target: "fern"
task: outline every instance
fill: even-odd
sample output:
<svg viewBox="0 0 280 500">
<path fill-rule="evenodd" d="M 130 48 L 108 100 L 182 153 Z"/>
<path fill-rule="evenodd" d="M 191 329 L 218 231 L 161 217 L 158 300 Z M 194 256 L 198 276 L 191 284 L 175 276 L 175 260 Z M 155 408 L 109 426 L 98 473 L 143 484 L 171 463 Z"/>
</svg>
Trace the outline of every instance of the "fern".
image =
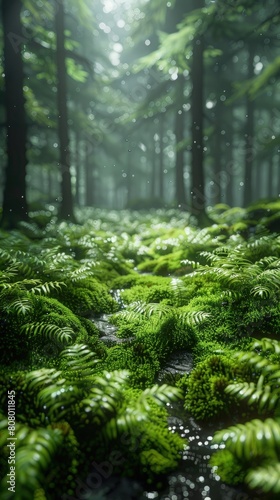
<svg viewBox="0 0 280 500">
<path fill-rule="evenodd" d="M 211 313 L 210 313 L 203 311 L 190 311 L 192 312 L 187 312 L 179 313 L 178 317 L 182 322 L 183 325 L 186 324 L 189 326 L 193 326 L 198 325 L 206 321 L 211 317 Z"/>
<path fill-rule="evenodd" d="M 275 462 L 271 464 L 266 464 L 262 466 L 255 469 L 249 471 L 246 477 L 246 481 L 249 487 L 253 489 L 258 488 L 266 493 L 271 492 L 276 494 L 280 494 L 280 462 Z"/>
<path fill-rule="evenodd" d="M 160 386 L 154 385 L 153 387 L 145 389 L 142 393 L 137 403 L 140 408 L 144 408 L 146 411 L 150 411 L 149 398 L 152 397 L 160 405 L 166 405 L 169 401 L 178 399 L 182 399 L 182 394 L 180 390 L 176 388 L 164 384 Z"/>
<path fill-rule="evenodd" d="M 34 497 L 34 493 L 37 489 L 41 488 L 45 480 L 45 474 L 49 469 L 55 458 L 56 453 L 59 451 L 63 440 L 63 436 L 60 430 L 45 428 L 32 429 L 25 425 L 18 423 L 15 438 L 17 439 L 15 464 L 16 470 L 16 489 L 15 498 L 22 500 L 29 500 Z M 3 481 L 2 499 L 11 497 L 7 492 L 7 476 Z M 1 423 L 7 428 L 7 419 Z"/>
<path fill-rule="evenodd" d="M 72 328 L 66 327 L 61 328 L 56 325 L 51 324 L 37 323 L 30 323 L 22 326 L 21 329 L 26 335 L 30 337 L 38 335 L 54 340 L 62 344 L 67 343 L 71 340 L 74 335 Z"/>
<path fill-rule="evenodd" d="M 29 288 L 29 293 L 37 294 L 38 293 L 40 295 L 46 295 L 50 294 L 52 290 L 56 290 L 57 291 L 61 290 L 62 285 L 63 286 L 66 286 L 65 283 L 61 282 L 47 282 L 43 283 L 40 283 L 36 286 L 30 289 Z"/>
<path fill-rule="evenodd" d="M 74 372 L 78 372 L 84 377 L 88 376 L 92 374 L 92 370 L 99 361 L 95 359 L 95 354 L 91 351 L 89 349 L 86 345 L 76 344 L 64 350 L 60 353 L 60 357 L 66 362 L 66 369 Z"/>
<path fill-rule="evenodd" d="M 131 310 L 137 314 L 139 314 L 147 318 L 149 318 L 153 315 L 157 316 L 159 318 L 165 317 L 171 314 L 173 309 L 169 306 L 164 304 L 158 303 L 147 303 L 139 301 L 130 305 Z"/>
<path fill-rule="evenodd" d="M 225 430 L 222 430 L 215 433 L 213 441 L 215 443 L 225 442 L 226 448 L 230 451 L 239 459 L 249 461 L 254 457 L 261 456 L 264 460 L 267 455 L 275 459 L 276 452 L 280 447 L 280 420 L 269 418 L 263 421 L 255 419 L 244 424 L 238 424 L 234 426 L 231 426 Z"/>
<path fill-rule="evenodd" d="M 8 313 L 14 313 L 17 315 L 25 315 L 33 309 L 33 305 L 31 301 L 27 298 L 18 298 L 18 299 L 11 302 L 6 305 L 4 305 L 3 310 L 7 312 Z"/>
<path fill-rule="evenodd" d="M 62 385 L 65 383 L 65 379 L 61 379 L 61 372 L 54 369 L 43 368 L 43 369 L 30 372 L 26 373 L 25 380 L 26 386 L 28 390 L 34 390 L 38 392 L 43 386 L 49 386 L 55 382 L 56 383 Z"/>
</svg>

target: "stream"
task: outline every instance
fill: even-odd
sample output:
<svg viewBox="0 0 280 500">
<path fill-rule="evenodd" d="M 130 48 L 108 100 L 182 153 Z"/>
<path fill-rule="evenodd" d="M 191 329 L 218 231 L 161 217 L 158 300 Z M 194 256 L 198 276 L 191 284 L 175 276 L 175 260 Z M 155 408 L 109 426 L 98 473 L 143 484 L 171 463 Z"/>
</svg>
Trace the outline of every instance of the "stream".
<svg viewBox="0 0 280 500">
<path fill-rule="evenodd" d="M 248 492 L 242 489 L 224 484 L 214 469 L 209 464 L 209 457 L 219 446 L 212 443 L 214 432 L 219 428 L 228 426 L 222 422 L 207 424 L 201 427 L 183 407 L 182 403 L 168 403 L 167 407 L 169 415 L 168 420 L 169 430 L 187 438 L 188 442 L 184 450 L 176 471 L 174 471 L 167 476 L 164 489 L 160 492 L 153 489 L 144 490 L 142 485 L 135 480 L 110 476 L 94 494 L 84 498 L 99 500 L 143 500 L 148 499 L 169 500 L 265 500 L 269 497 Z M 162 382 L 166 374 L 189 373 L 192 369 L 192 355 L 188 352 L 181 351 L 173 354 L 158 375 L 158 383 Z M 131 339 L 121 339 L 116 336 L 117 328 L 109 323 L 109 315 L 102 315 L 97 318 L 92 319 L 100 333 L 100 339 L 108 346 L 115 345 Z M 219 447 L 223 449 L 222 443 Z"/>
</svg>

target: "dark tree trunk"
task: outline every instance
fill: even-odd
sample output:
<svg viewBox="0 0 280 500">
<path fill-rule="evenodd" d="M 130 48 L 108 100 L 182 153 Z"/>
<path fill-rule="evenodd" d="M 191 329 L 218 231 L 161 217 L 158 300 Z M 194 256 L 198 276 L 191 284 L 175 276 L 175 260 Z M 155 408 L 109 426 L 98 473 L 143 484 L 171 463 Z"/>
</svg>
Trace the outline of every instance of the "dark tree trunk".
<svg viewBox="0 0 280 500">
<path fill-rule="evenodd" d="M 217 98 L 217 104 L 215 108 L 215 124 L 213 142 L 213 158 L 214 162 L 213 169 L 213 183 L 211 190 L 211 203 L 215 204 L 220 203 L 221 199 L 221 179 L 220 175 L 222 168 L 222 160 L 221 162 L 222 154 L 222 137 L 221 132 L 222 126 L 223 104 L 219 97 L 223 91 L 219 88 Z M 221 75 L 220 71 L 216 72 L 218 82 L 220 82 L 222 76 Z"/>
<path fill-rule="evenodd" d="M 193 42 L 193 58 L 191 74 L 193 87 L 191 103 L 192 107 L 192 194 L 192 211 L 201 221 L 205 216 L 205 206 L 206 204 L 204 179 L 203 156 L 203 122 L 204 100 L 204 66 L 203 62 L 204 42 L 202 35 L 195 38 Z M 204 0 L 196 0 L 196 8 L 204 8 Z"/>
<path fill-rule="evenodd" d="M 90 158 L 90 154 L 89 154 L 91 149 L 89 144 L 87 140 L 85 142 L 85 184 L 86 182 L 85 191 L 85 200 L 86 206 L 93 206 L 94 204 L 94 192 L 93 173 L 92 166 Z"/>
<path fill-rule="evenodd" d="M 177 101 L 175 123 L 176 150 L 175 173 L 175 197 L 178 204 L 180 208 L 184 209 L 186 205 L 186 197 L 184 179 L 184 149 L 185 149 L 182 145 L 184 138 L 185 127 L 183 106 L 184 102 L 184 91 L 185 81 L 184 77 L 181 73 L 178 78 L 177 89 Z"/>
<path fill-rule="evenodd" d="M 27 130 L 25 113 L 23 89 L 24 81 L 23 63 L 21 53 L 23 39 L 21 29 L 21 23 L 20 16 L 22 5 L 21 0 L 2 0 L 2 11 L 4 42 L 4 62 L 5 84 L 5 100 L 7 135 L 7 162 L 5 176 L 5 185 L 3 197 L 3 210 L 1 222 L 1 226 L 7 229 L 11 229 L 16 227 L 19 221 L 28 219 L 28 210 L 26 198 L 26 168 L 27 164 L 26 149 Z"/>
<path fill-rule="evenodd" d="M 273 176 L 274 164 L 273 157 L 272 157 L 268 160 L 267 169 L 266 167 L 267 173 L 267 194 L 269 198 L 273 197 L 274 191 L 274 180 Z"/>
<path fill-rule="evenodd" d="M 57 59 L 57 94 L 58 116 L 58 131 L 60 154 L 59 162 L 61 174 L 61 202 L 59 212 L 59 218 L 66 220 L 74 220 L 73 201 L 70 168 L 70 156 L 69 139 L 68 122 L 67 99 L 67 81 L 66 58 L 65 43 L 64 8 L 64 4 L 63 0 L 56 0 L 56 5 L 55 26 L 57 45 L 56 51 Z"/>
<path fill-rule="evenodd" d="M 234 188 L 235 178 L 233 164 L 233 144 L 234 138 L 233 121 L 233 117 L 232 108 L 229 108 L 227 113 L 228 123 L 227 127 L 225 151 L 226 170 L 227 180 L 226 178 L 225 197 L 225 201 L 228 205 L 233 206 L 234 204 Z"/>
<path fill-rule="evenodd" d="M 80 134 L 78 130 L 77 130 L 75 134 L 75 169 L 76 173 L 75 194 L 75 201 L 78 206 L 81 206 L 80 188 L 81 184 L 81 169 L 80 160 L 81 162 L 80 153 Z"/>
<path fill-rule="evenodd" d="M 162 202 L 164 201 L 164 168 L 163 149 L 163 142 L 164 128 L 163 123 L 164 117 L 160 115 L 159 122 L 159 197 Z"/>
<path fill-rule="evenodd" d="M 254 103 L 248 94 L 246 100 L 246 117 L 247 115 L 245 138 L 245 161 L 244 184 L 244 193 L 243 202 L 245 207 L 252 202 L 252 177 L 254 150 Z M 253 78 L 254 74 L 254 56 L 253 47 L 249 46 L 248 53 L 248 79 Z"/>
</svg>

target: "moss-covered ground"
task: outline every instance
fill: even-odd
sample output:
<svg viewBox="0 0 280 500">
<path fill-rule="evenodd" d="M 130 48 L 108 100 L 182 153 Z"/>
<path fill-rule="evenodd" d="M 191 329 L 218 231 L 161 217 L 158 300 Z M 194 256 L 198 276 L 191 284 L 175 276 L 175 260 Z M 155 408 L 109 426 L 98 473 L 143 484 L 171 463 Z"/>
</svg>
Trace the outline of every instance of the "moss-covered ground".
<svg viewBox="0 0 280 500">
<path fill-rule="evenodd" d="M 246 210 L 219 205 L 208 211 L 214 224 L 201 230 L 189 214 L 172 210 L 156 210 L 148 212 L 107 212 L 100 210 L 79 210 L 79 224 L 60 223 L 49 209 L 30 213 L 30 222 L 21 224 L 20 230 L 0 233 L 0 307 L 1 349 L 0 396 L 1 498 L 27 500 L 65 498 L 82 498 L 82 488 L 94 489 L 101 476 L 92 472 L 92 463 L 111 474 L 142 478 L 143 484 L 153 484 L 160 489 L 166 473 L 175 469 L 187 441 L 168 430 L 166 403 L 176 398 L 198 422 L 213 421 L 227 421 L 231 429 L 218 432 L 215 438 L 222 447 L 211 459 L 224 481 L 233 484 L 245 482 L 251 489 L 271 496 L 280 494 L 280 423 L 279 418 L 280 334 L 280 238 L 277 225 L 280 215 L 280 201 L 255 204 Z M 195 364 L 191 373 L 173 375 L 159 385 L 157 375 L 174 352 L 189 351 Z M 93 320 L 107 314 L 121 342 L 110 345 L 103 342 Z M 11 465 L 16 467 L 16 491 L 7 489 L 7 480 Z M 17 439 L 15 460 L 7 443 L 13 437 Z"/>
</svg>

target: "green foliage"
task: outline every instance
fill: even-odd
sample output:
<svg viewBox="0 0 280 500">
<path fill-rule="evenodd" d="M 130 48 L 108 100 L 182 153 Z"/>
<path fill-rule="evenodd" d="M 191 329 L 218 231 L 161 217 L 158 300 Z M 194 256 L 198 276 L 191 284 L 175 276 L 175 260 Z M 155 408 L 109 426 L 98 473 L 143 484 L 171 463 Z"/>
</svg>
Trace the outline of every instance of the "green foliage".
<svg viewBox="0 0 280 500">
<path fill-rule="evenodd" d="M 133 457 L 136 468 L 129 472 L 133 475 L 137 468 L 150 477 L 171 469 L 176 465 L 184 441 L 168 431 L 166 421 L 166 410 L 162 413 L 156 408 L 166 406 L 167 402 L 181 397 L 180 390 L 165 385 L 152 387 L 143 391 L 134 392 L 132 399 L 128 379 L 129 375 L 127 371 L 104 372 L 94 375 L 90 370 L 94 362 L 92 354 L 86 346 L 76 345 L 64 351 L 61 355 L 68 365 L 67 378 L 63 377 L 61 371 L 46 369 L 22 373 L 21 382 L 18 374 L 16 378 L 24 390 L 17 391 L 17 413 L 18 423 L 16 428 L 17 448 L 17 489 L 23 493 L 22 498 L 30 498 L 37 489 L 42 488 L 51 494 L 56 491 L 61 479 L 73 473 L 77 473 L 77 457 L 80 461 L 81 470 L 86 466 L 83 460 L 98 449 L 98 453 L 102 459 L 106 458 L 107 449 L 119 437 L 126 434 L 132 442 L 136 435 L 139 443 L 139 454 Z M 11 387 L 10 375 L 2 374 L 1 395 L 1 407 L 4 412 L 7 401 L 7 388 Z M 0 447 L 6 449 L 7 422 L 3 419 Z M 48 483 L 50 465 L 51 461 L 55 463 L 56 474 L 52 476 L 52 482 Z M 19 422 L 31 417 L 33 428 Z M 71 377 L 74 371 L 79 372 L 79 379 Z M 156 466 L 154 462 L 155 455 L 161 458 Z M 25 478 L 30 475 L 33 479 L 26 483 Z M 7 491 L 6 484 L 2 486 L 2 492 Z M 33 411 L 30 416 L 30 405 Z"/>
<path fill-rule="evenodd" d="M 232 485 L 240 484 L 244 482 L 245 474 L 242 466 L 242 462 L 235 457 L 228 449 L 224 450 L 219 450 L 211 457 L 210 462 L 214 469 L 218 469 L 218 472 L 223 481 Z"/>
<path fill-rule="evenodd" d="M 238 377 L 242 374 L 241 368 L 229 357 L 221 355 L 212 355 L 197 365 L 186 380 L 185 408 L 189 410 L 196 419 L 201 420 L 212 419 L 222 415 L 229 415 L 234 405 L 236 405 L 236 399 L 225 392 L 226 388 L 230 382 Z"/>
<path fill-rule="evenodd" d="M 256 405 L 260 414 L 271 415 L 263 420 L 255 418 L 245 423 L 239 423 L 216 433 L 213 440 L 218 443 L 224 442 L 227 450 L 238 460 L 242 462 L 245 480 L 250 488 L 261 487 L 264 492 L 279 494 L 279 477 L 278 472 L 279 466 L 280 432 L 279 409 L 279 388 L 280 360 L 279 356 L 280 348 L 279 341 L 266 338 L 252 343 L 252 351 L 236 353 L 238 361 L 253 368 L 250 382 L 236 382 L 229 384 L 225 391 L 230 395 L 234 394 L 236 398 L 242 401 L 246 401 L 249 406 Z M 278 363 L 271 363 L 270 356 L 276 357 Z M 220 473 L 223 474 L 223 465 Z"/>
</svg>

